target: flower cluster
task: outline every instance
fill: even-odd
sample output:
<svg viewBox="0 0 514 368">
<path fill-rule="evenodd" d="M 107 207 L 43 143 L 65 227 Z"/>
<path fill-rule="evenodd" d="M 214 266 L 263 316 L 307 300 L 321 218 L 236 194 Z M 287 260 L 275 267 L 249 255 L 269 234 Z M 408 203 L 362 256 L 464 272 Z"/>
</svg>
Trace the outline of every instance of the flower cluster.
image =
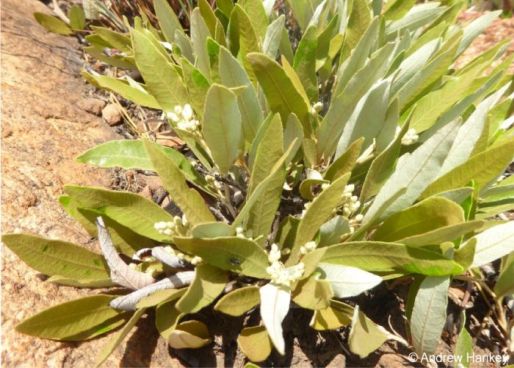
<svg viewBox="0 0 514 368">
<path fill-rule="evenodd" d="M 184 214 L 182 217 L 176 216 L 173 219 L 173 221 L 163 221 L 154 223 L 154 228 L 161 234 L 165 235 L 170 236 L 177 234 L 184 234 L 189 226 L 189 224 Z"/>
<path fill-rule="evenodd" d="M 403 137 L 401 141 L 402 145 L 411 145 L 417 142 L 419 138 L 419 137 L 415 129 L 411 128 L 409 128 Z M 402 128 L 398 127 L 397 126 L 396 135 L 400 134 Z"/>
<path fill-rule="evenodd" d="M 410 128 L 403 137 L 401 143 L 404 145 L 410 145 L 415 143 L 418 141 L 419 137 L 415 129 L 411 128 Z"/>
<path fill-rule="evenodd" d="M 178 105 L 174 107 L 174 112 L 168 112 L 167 117 L 177 124 L 177 127 L 182 130 L 188 131 L 191 133 L 198 133 L 200 125 L 199 121 L 194 117 L 194 113 L 190 104 L 186 104 L 183 106 Z"/>
<path fill-rule="evenodd" d="M 355 187 L 352 183 L 348 185 L 346 185 L 344 191 L 342 195 L 342 201 L 343 199 L 342 207 L 343 215 L 348 218 L 355 212 L 359 209 L 361 204 L 357 196 L 353 194 Z"/>
<path fill-rule="evenodd" d="M 316 249 L 317 245 L 316 242 L 312 241 L 310 241 L 301 246 L 300 249 L 300 253 L 302 254 L 306 254 Z"/>
<path fill-rule="evenodd" d="M 277 244 L 272 244 L 271 249 L 268 254 L 268 259 L 271 264 L 266 270 L 271 277 L 271 280 L 274 284 L 284 286 L 289 288 L 293 282 L 297 281 L 303 274 L 305 266 L 302 262 L 290 267 L 286 267 L 280 260 L 281 256 L 281 252 Z"/>
</svg>

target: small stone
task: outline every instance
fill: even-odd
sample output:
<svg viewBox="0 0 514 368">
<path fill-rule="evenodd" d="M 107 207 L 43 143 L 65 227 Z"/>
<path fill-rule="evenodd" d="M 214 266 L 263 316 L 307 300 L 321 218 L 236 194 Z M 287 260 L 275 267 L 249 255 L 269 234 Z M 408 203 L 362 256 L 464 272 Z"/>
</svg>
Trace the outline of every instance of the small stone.
<svg viewBox="0 0 514 368">
<path fill-rule="evenodd" d="M 100 99 L 89 97 L 90 98 L 85 98 L 79 101 L 78 104 L 79 107 L 84 110 L 95 115 L 100 116 L 102 113 L 102 109 L 106 106 L 106 102 Z"/>
<path fill-rule="evenodd" d="M 105 121 L 111 126 L 113 126 L 121 123 L 122 119 L 122 116 L 121 109 L 118 105 L 114 104 L 109 104 L 103 108 L 102 112 L 102 116 Z"/>
</svg>

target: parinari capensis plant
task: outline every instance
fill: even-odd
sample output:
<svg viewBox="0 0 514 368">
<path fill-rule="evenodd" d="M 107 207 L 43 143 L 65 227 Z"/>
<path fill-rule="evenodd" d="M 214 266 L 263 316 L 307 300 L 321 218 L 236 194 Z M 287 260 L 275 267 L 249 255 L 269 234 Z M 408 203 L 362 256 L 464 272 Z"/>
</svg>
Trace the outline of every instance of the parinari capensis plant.
<svg viewBox="0 0 514 368">
<path fill-rule="evenodd" d="M 502 175 L 514 156 L 511 75 L 506 74 L 513 57 L 501 59 L 508 42 L 499 43 L 456 71 L 454 61 L 499 13 L 488 13 L 462 28 L 454 22 L 463 2 L 414 4 L 410 1 L 316 1 L 314 10 L 297 0 L 289 3 L 302 35 L 297 45 L 288 38 L 285 15 L 278 15 L 270 0 L 219 1 L 215 10 L 204 0 L 190 13 L 191 32 L 185 32 L 165 0 L 154 1 L 160 30 L 138 19 L 127 34 L 103 31 L 91 36 L 101 47 L 118 50 L 117 59 L 103 59 L 117 64 L 122 58 L 127 70 L 138 70 L 143 80 L 137 81 L 122 73 L 116 77 L 84 72 L 86 79 L 139 105 L 160 110 L 185 146 L 181 151 L 158 145 L 150 140 L 114 141 L 100 145 L 79 156 L 79 161 L 103 167 L 135 168 L 157 172 L 175 206 L 168 210 L 136 194 L 82 186 L 66 186 L 60 201 L 69 214 L 77 219 L 98 241 L 101 254 L 65 242 L 21 234 L 4 235 L 3 242 L 27 264 L 61 285 L 104 289 L 98 294 L 49 308 L 16 326 L 18 331 L 43 338 L 61 340 L 85 340 L 119 329 L 98 357 L 101 364 L 144 313 L 155 307 L 157 329 L 172 348 L 196 348 L 210 343 L 208 327 L 194 316 L 205 307 L 230 316 L 255 315 L 258 322 L 243 327 L 237 342 L 250 361 L 263 362 L 274 348 L 284 355 L 283 320 L 294 305 L 312 311 L 311 327 L 316 330 L 349 328 L 348 348 L 363 358 L 391 338 L 420 352 L 434 352 L 445 324 L 449 285 L 456 279 L 483 284 L 482 266 L 500 258 L 500 274 L 493 292 L 500 331 L 507 338 L 511 328 L 502 309 L 502 298 L 514 291 L 514 225 L 498 215 L 514 207 L 514 181 Z M 406 309 L 408 336 L 401 336 L 371 321 L 350 298 L 395 279 L 413 280 Z M 470 342 L 469 333 L 463 328 L 462 340 Z"/>
</svg>

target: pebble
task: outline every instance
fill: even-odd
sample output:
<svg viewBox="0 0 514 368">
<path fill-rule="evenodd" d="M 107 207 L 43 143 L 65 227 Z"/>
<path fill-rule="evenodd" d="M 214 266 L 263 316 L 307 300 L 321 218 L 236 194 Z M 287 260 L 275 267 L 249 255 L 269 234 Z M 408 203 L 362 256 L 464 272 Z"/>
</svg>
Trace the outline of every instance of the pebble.
<svg viewBox="0 0 514 368">
<path fill-rule="evenodd" d="M 111 126 L 113 126 L 121 123 L 122 121 L 122 115 L 121 110 L 119 106 L 115 104 L 108 104 L 103 108 L 102 112 L 102 116 L 105 121 Z"/>
<path fill-rule="evenodd" d="M 106 102 L 100 99 L 96 98 L 88 97 L 90 98 L 85 98 L 79 101 L 78 104 L 79 107 L 84 110 L 95 115 L 100 116 L 102 113 L 102 109 L 106 106 Z"/>
</svg>

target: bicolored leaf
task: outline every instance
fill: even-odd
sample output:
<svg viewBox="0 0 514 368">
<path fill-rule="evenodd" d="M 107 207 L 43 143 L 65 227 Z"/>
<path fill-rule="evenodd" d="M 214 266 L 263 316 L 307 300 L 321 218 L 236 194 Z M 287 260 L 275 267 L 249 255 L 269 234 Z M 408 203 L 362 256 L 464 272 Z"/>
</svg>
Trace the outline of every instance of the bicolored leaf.
<svg viewBox="0 0 514 368">
<path fill-rule="evenodd" d="M 376 286 L 382 282 L 382 278 L 376 275 L 358 268 L 326 263 L 319 263 L 318 268 L 321 272 L 321 279 L 325 280 L 330 284 L 335 296 L 338 298 L 346 298 L 356 296 Z"/>
<path fill-rule="evenodd" d="M 475 256 L 472 265 L 474 267 L 478 267 L 493 261 L 511 253 L 514 252 L 514 222 L 509 222 L 489 228 L 467 241 L 469 242 L 476 240 Z M 466 242 L 463 246 L 467 244 Z"/>
<path fill-rule="evenodd" d="M 465 222 L 464 212 L 461 206 L 450 200 L 440 197 L 431 197 L 414 205 L 389 217 L 381 224 L 373 235 L 373 240 L 386 241 L 394 241 L 421 234 L 447 226 L 459 224 Z"/>
<path fill-rule="evenodd" d="M 434 276 L 439 276 L 455 274 L 459 274 L 464 271 L 463 267 L 453 260 L 448 259 L 441 254 L 430 250 L 419 248 L 410 247 L 402 244 L 379 242 L 364 241 L 360 242 L 348 242 L 317 249 L 304 256 L 302 260 L 305 264 L 306 270 L 319 262 L 343 265 L 359 268 L 366 271 L 375 272 L 399 272 L 416 273 Z"/>
<path fill-rule="evenodd" d="M 269 283 L 260 288 L 260 314 L 265 327 L 274 346 L 281 355 L 285 355 L 285 343 L 283 335 L 282 323 L 289 310 L 291 297 L 290 290 L 281 286 Z"/>
<path fill-rule="evenodd" d="M 417 353 L 420 354 L 424 353 L 431 354 L 436 350 L 447 318 L 448 290 L 450 281 L 449 277 L 427 277 L 421 283 L 417 292 L 410 320 L 411 332 L 414 346 Z"/>
</svg>

